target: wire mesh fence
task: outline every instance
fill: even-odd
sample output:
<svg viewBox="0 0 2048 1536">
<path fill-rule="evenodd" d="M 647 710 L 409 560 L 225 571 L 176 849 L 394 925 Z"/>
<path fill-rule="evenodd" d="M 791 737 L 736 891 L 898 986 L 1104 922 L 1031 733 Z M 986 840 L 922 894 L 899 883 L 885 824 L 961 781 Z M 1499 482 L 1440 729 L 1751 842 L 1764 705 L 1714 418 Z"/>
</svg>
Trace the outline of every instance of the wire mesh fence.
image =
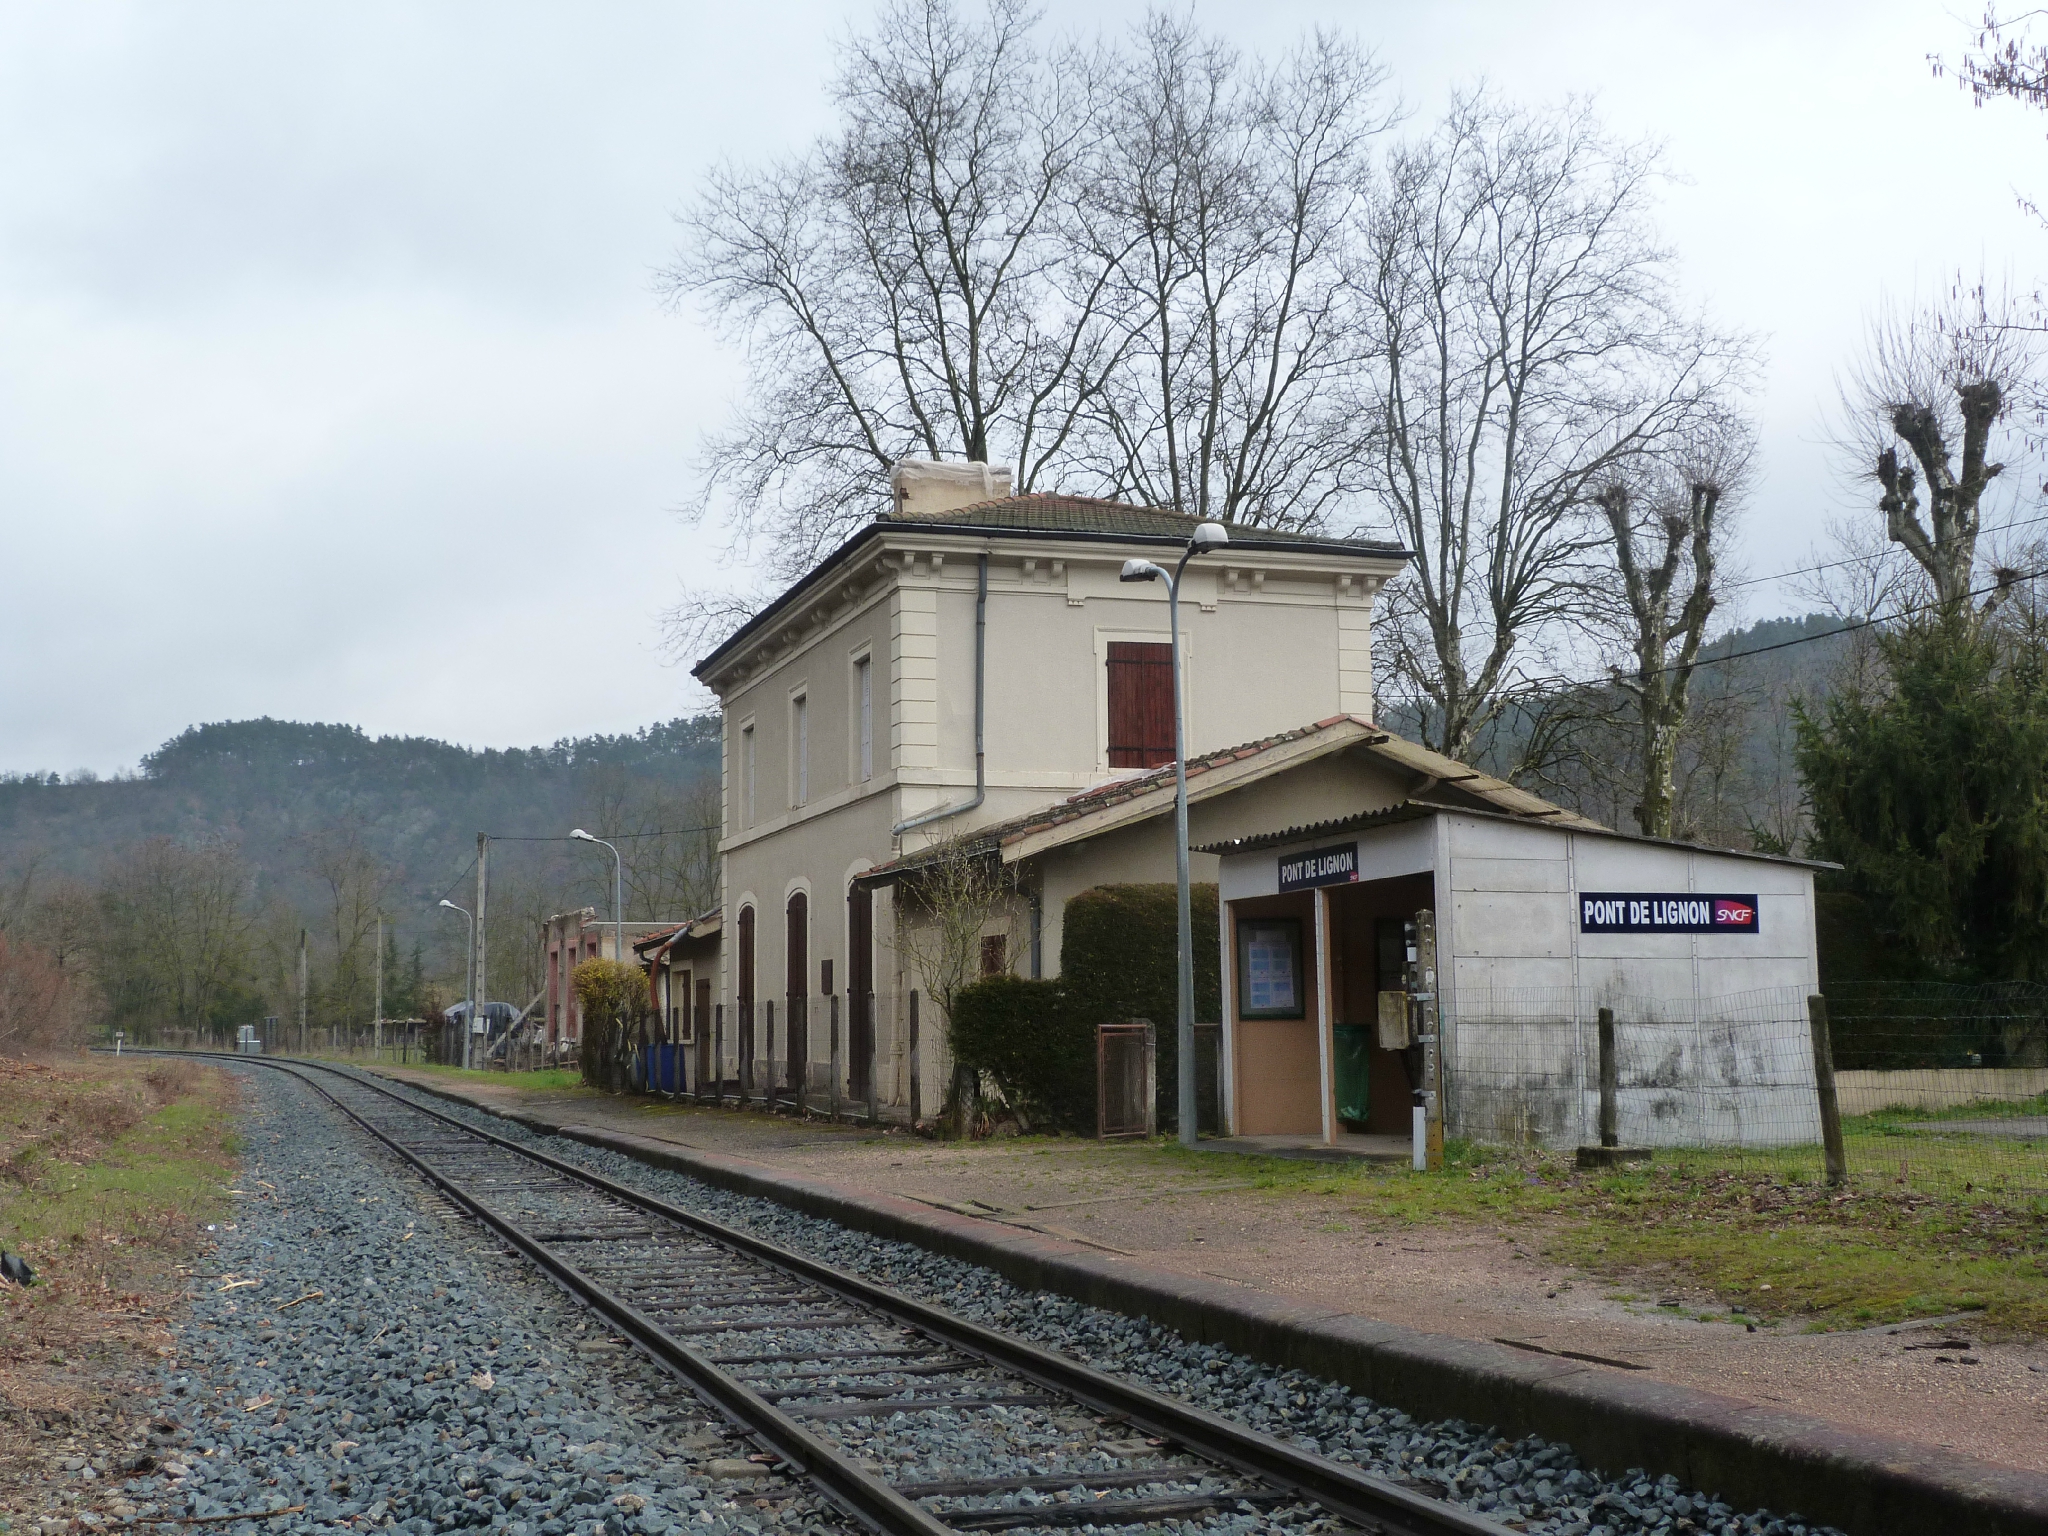
<svg viewBox="0 0 2048 1536">
<path fill-rule="evenodd" d="M 2048 1192 L 2048 986 L 2020 983 L 1977 985 L 1895 984 L 1838 986 L 1829 992 L 1828 1005 L 1846 1154 L 1852 1175 L 1947 1193 Z"/>
<path fill-rule="evenodd" d="M 1657 1159 L 1760 1168 L 1793 1180 L 1825 1177 L 1819 1071 L 1831 1061 L 1847 1176 L 1933 1193 L 2048 1194 L 2048 987 L 1896 985 L 1839 987 L 1824 1000 L 1830 1056 L 1819 1057 L 1808 995 L 1796 989 L 1774 989 L 1698 999 L 1596 994 L 1588 988 L 1502 989 L 1461 993 L 1447 1018 L 1447 1123 L 1450 1133 L 1476 1142 L 1561 1148 L 1599 1144 L 1601 1127 L 1600 1011 L 1613 1011 L 1615 1137 L 1622 1149 L 1647 1148 Z"/>
</svg>

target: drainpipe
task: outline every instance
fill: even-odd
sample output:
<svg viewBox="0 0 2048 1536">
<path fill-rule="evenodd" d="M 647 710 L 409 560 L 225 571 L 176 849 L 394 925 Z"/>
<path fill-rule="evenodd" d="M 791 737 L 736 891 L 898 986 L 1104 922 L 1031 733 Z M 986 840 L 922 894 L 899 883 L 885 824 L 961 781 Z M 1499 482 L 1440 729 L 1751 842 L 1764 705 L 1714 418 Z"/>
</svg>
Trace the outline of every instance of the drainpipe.
<svg viewBox="0 0 2048 1536">
<path fill-rule="evenodd" d="M 971 798 L 938 808 L 896 824 L 892 835 L 899 837 L 908 831 L 976 809 L 985 802 L 985 649 L 988 572 L 988 555 L 984 551 L 978 558 L 975 634 L 975 789 Z"/>
</svg>

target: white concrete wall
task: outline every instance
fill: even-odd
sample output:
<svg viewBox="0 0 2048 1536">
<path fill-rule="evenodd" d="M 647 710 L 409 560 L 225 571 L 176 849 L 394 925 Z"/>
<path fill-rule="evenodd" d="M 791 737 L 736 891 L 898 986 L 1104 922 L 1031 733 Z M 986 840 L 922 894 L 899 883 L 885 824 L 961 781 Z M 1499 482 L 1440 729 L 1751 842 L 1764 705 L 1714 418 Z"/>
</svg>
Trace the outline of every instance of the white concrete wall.
<svg viewBox="0 0 2048 1536">
<path fill-rule="evenodd" d="M 1803 999 L 1818 987 L 1811 870 L 1790 863 L 1449 814 L 1439 819 L 1439 889 L 1451 893 L 1440 925 L 1453 1131 L 1489 1139 L 1531 1138 L 1562 1145 L 1588 1138 L 1597 1127 L 1596 1010 L 1607 1005 L 1616 1011 L 1623 1079 L 1622 1140 L 1647 1145 L 1778 1145 L 1816 1140 L 1818 1124 Z M 1758 934 L 1581 934 L 1578 892 L 1755 893 L 1760 913 Z"/>
</svg>

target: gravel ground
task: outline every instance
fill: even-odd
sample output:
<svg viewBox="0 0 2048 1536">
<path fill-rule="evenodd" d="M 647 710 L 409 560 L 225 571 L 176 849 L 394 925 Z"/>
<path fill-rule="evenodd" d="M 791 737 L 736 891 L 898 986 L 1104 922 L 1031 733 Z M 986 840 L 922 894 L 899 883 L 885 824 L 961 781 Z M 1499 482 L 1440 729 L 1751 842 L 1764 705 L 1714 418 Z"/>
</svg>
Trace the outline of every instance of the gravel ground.
<svg viewBox="0 0 2048 1536">
<path fill-rule="evenodd" d="M 1297 1371 L 1280 1371 L 1214 1346 L 1194 1343 L 1151 1323 L 1014 1285 L 991 1270 L 867 1234 L 565 1139 L 537 1136 L 512 1122 L 400 1088 L 418 1101 L 517 1141 L 545 1145 L 551 1153 L 986 1324 L 1017 1334 L 1339 1460 L 1432 1486 L 1443 1495 L 1496 1519 L 1522 1522 L 1536 1536 L 1618 1536 L 1695 1530 L 1737 1536 L 1838 1536 L 1830 1527 L 1764 1511 L 1747 1511 L 1636 1469 L 1614 1478 L 1583 1467 L 1569 1447 L 1529 1437 L 1511 1443 L 1487 1428 L 1456 1421 L 1424 1424 L 1328 1381 Z M 989 1462 L 990 1446 L 962 1444 L 953 1476 L 975 1476 Z"/>
<path fill-rule="evenodd" d="M 208 1520 L 190 1529 L 236 1533 L 310 1530 L 343 1522 L 421 1533 L 476 1526 L 523 1536 L 635 1532 L 842 1531 L 846 1524 L 810 1492 L 776 1480 L 712 1482 L 707 1463 L 748 1455 L 678 1382 L 607 1335 L 585 1310 L 509 1254 L 303 1087 L 267 1069 L 248 1069 L 241 1129 L 249 1149 L 239 1187 L 250 1196 L 195 1277 L 193 1302 L 155 1404 L 151 1449 L 95 1467 L 84 1457 L 47 1501 L 42 1530 L 104 1529 L 142 1515 Z M 266 1511 L 264 1522 L 211 1519 L 238 1511 Z"/>
</svg>

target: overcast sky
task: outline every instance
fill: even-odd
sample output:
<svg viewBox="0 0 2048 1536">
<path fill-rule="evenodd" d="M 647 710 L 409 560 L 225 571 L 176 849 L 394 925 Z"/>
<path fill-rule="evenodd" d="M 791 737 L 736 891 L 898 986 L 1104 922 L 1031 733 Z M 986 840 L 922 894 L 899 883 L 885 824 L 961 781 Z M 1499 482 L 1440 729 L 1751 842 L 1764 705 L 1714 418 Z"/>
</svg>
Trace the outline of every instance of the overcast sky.
<svg viewBox="0 0 2048 1536">
<path fill-rule="evenodd" d="M 0 3 L 0 749 L 0 769 L 120 770 L 189 723 L 269 714 L 497 746 L 624 730 L 704 705 L 686 671 L 660 658 L 656 617 L 681 578 L 715 579 L 719 538 L 678 522 L 700 430 L 723 420 L 741 373 L 694 318 L 662 309 L 649 281 L 673 245 L 672 215 L 712 159 L 772 155 L 825 127 L 832 40 L 867 11 L 821 5 L 553 4 Z M 1925 58 L 1960 51 L 1974 5 L 1913 4 L 1223 3 L 1207 0 L 1197 16 L 1248 45 L 1276 51 L 1306 25 L 1347 27 L 1379 50 L 1423 124 L 1455 87 L 1484 80 L 1526 101 L 1593 93 L 1615 130 L 1661 137 L 1687 182 L 1669 190 L 1662 219 L 1693 299 L 1767 338 L 1762 478 L 1748 516 L 1743 559 L 1758 575 L 1807 562 L 1845 501 L 1821 438 L 1833 383 L 1879 296 L 1928 292 L 1959 266 L 2037 282 L 2046 235 L 2013 205 L 2015 190 L 2048 194 L 2048 117 L 1971 105 Z M 1054 25 L 1126 27 L 1143 4 L 1054 0 Z M 1747 619 L 1802 607 L 1787 589 L 1748 588 Z"/>
</svg>

